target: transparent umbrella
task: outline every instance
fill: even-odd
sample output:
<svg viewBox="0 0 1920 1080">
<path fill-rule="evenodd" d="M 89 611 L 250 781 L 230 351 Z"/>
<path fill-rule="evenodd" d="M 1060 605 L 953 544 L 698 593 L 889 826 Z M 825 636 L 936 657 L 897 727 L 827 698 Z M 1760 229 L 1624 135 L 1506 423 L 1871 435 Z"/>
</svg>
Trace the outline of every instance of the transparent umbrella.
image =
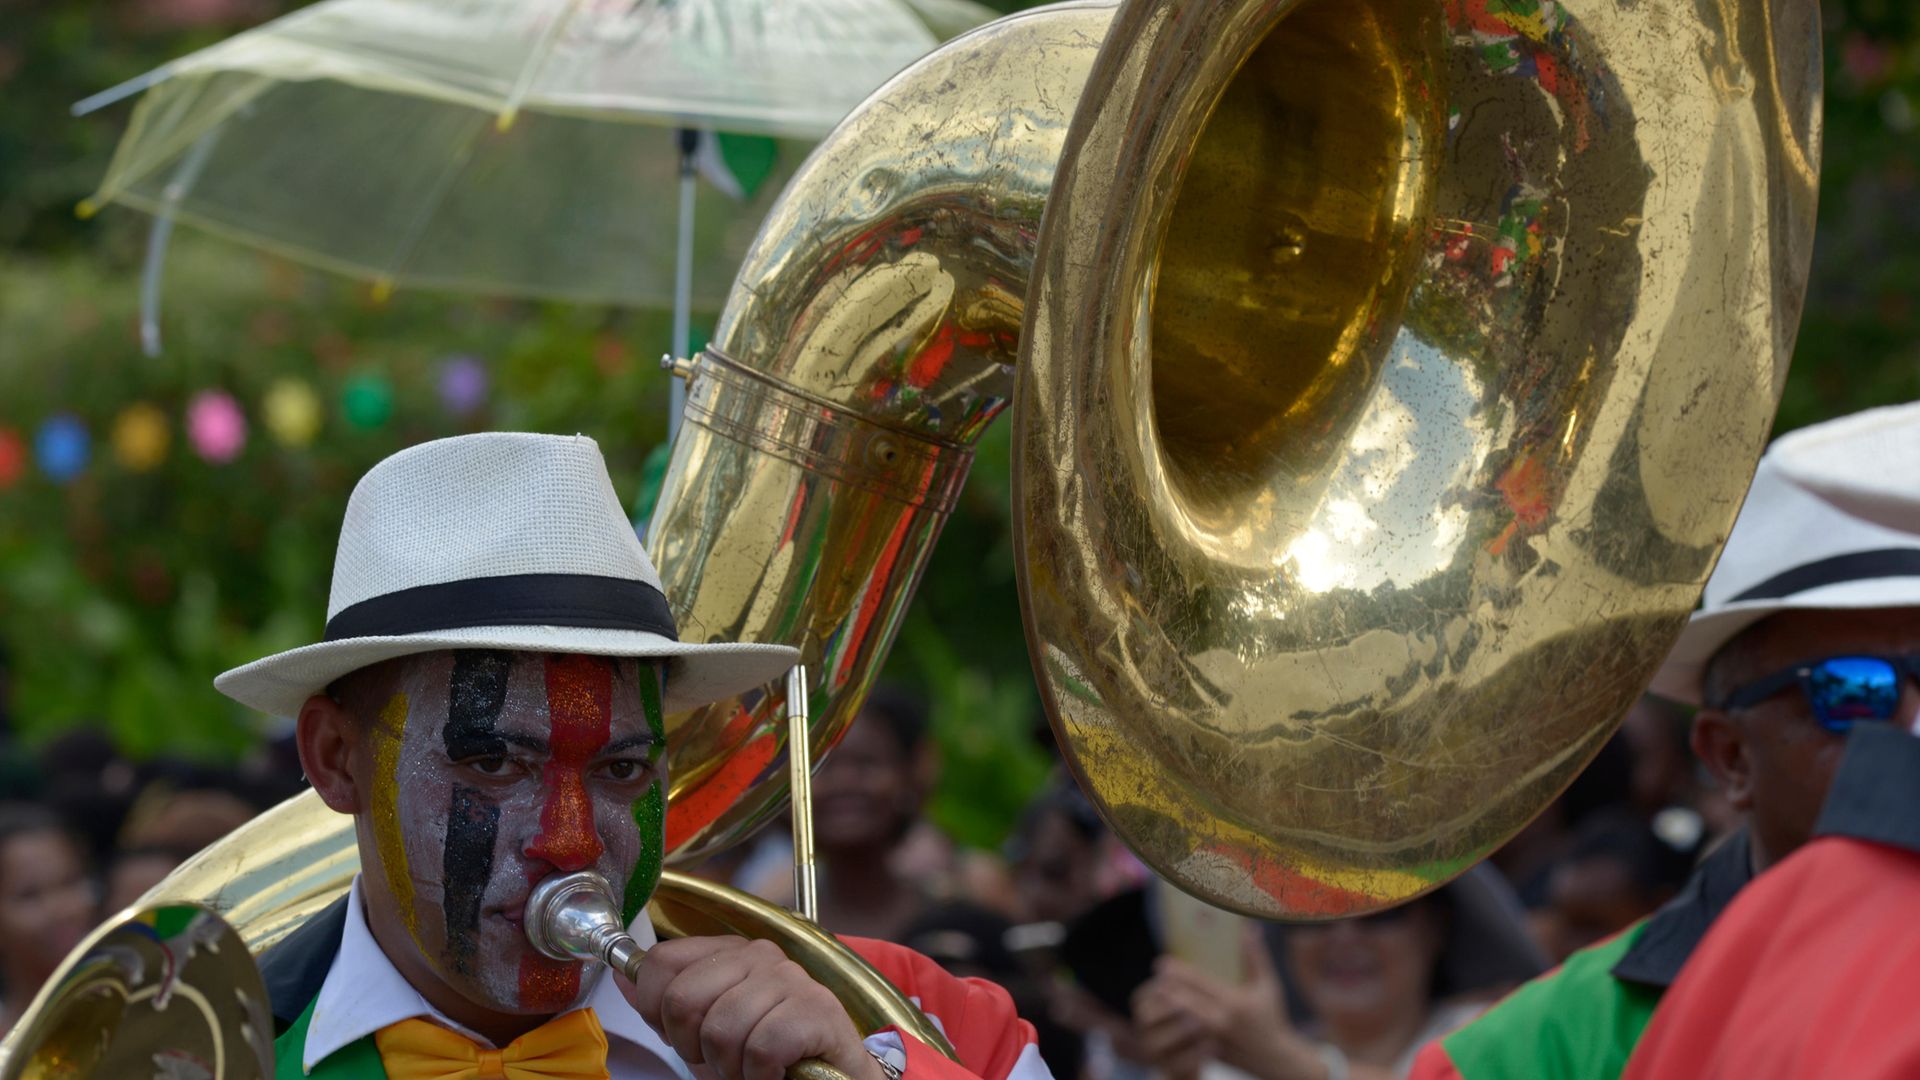
<svg viewBox="0 0 1920 1080">
<path fill-rule="evenodd" d="M 81 112 L 145 91 L 102 183 L 83 211 L 117 201 L 157 216 L 148 277 L 150 335 L 166 236 L 175 219 L 316 265 L 372 279 L 377 289 L 420 286 L 615 304 L 674 304 L 677 355 L 687 353 L 687 313 L 693 300 L 720 301 L 761 217 L 805 149 L 881 83 L 945 38 L 994 16 L 970 0 L 327 0 L 195 53 L 75 106 Z M 694 264 L 694 245 L 725 256 Z"/>
</svg>

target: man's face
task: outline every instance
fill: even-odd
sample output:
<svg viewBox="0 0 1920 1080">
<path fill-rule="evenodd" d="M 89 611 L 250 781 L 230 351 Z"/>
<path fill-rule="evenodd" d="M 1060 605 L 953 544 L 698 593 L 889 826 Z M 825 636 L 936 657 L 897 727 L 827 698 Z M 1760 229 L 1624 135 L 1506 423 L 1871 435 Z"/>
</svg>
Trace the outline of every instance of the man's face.
<svg viewBox="0 0 1920 1080">
<path fill-rule="evenodd" d="M 853 722 L 831 756 L 821 765 L 814 781 L 814 831 L 821 847 L 827 849 L 852 849 L 886 847 L 897 842 L 917 811 L 918 799 L 911 761 L 883 717 L 864 712 Z"/>
<path fill-rule="evenodd" d="M 365 694 L 374 700 L 344 702 L 360 716 L 365 734 L 357 754 L 368 800 L 359 822 L 363 849 L 378 853 L 364 879 L 370 919 L 398 919 L 432 971 L 461 996 L 502 1013 L 543 1014 L 564 1010 L 582 997 L 582 964 L 550 961 L 528 945 L 520 920 L 532 886 L 552 874 L 593 868 L 612 884 L 630 920 L 658 881 L 663 850 L 664 776 L 660 671 L 654 664 L 628 659 L 472 650 L 414 656 Z"/>
<path fill-rule="evenodd" d="M 1708 764 L 1720 773 L 1736 806 L 1749 810 L 1759 866 L 1783 858 L 1809 840 L 1843 753 L 1845 738 L 1820 727 L 1804 694 L 1794 686 L 1728 716 L 1740 743 L 1735 776 L 1709 756 Z M 1858 612 L 1832 611 L 1789 612 L 1770 617 L 1734 643 L 1728 656 L 1714 662 L 1729 664 L 1722 681 L 1735 688 L 1797 664 L 1840 655 L 1898 655 L 1920 652 L 1920 609 L 1885 609 Z M 1908 725 L 1920 707 L 1920 695 L 1910 683 L 1904 687 L 1897 720 Z"/>
</svg>

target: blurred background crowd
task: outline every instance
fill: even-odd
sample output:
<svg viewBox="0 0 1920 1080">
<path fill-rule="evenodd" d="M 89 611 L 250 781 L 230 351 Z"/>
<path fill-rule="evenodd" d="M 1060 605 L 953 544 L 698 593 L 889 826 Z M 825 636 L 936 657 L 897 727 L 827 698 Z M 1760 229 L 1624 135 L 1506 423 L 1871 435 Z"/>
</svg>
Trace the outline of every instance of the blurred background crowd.
<svg viewBox="0 0 1920 1080">
<path fill-rule="evenodd" d="M 77 218 L 127 119 L 125 106 L 73 119 L 71 102 L 297 5 L 270 0 L 55 0 L 0 6 L 0 479 L 0 1024 L 10 1022 L 79 937 L 199 849 L 302 787 L 287 731 L 212 692 L 213 673 L 308 640 L 321 615 L 339 517 L 353 482 L 373 462 L 414 441 L 479 429 L 577 431 L 596 436 L 639 525 L 645 523 L 663 466 L 667 387 L 653 362 L 669 336 L 666 311 L 374 290 L 187 231 L 169 254 L 165 358 L 142 355 L 136 314 L 146 220 L 124 212 Z M 829 930 L 897 940 L 1013 989 L 1062 1080 L 1257 1067 L 1261 1047 L 1222 1041 L 1217 1030 L 1311 1035 L 1385 1068 L 1545 965 L 1626 925 L 1670 898 L 1703 852 L 1737 823 L 1688 752 L 1686 712 L 1647 698 L 1573 787 L 1481 869 L 1410 907 L 1354 922 L 1299 927 L 1245 926 L 1163 889 L 1108 833 L 1058 763 L 1033 687 L 1019 627 L 1009 523 L 1007 425 L 986 435 L 971 479 L 901 631 L 882 687 L 815 780 L 822 920 Z M 1840 0 L 1826 4 L 1826 153 L 1815 272 L 1779 429 L 1920 395 L 1920 12 L 1906 0 Z M 780 827 L 696 869 L 778 901 L 791 891 L 789 850 Z M 696 296 L 695 347 L 719 297 Z M 728 241 L 714 229 L 695 242 L 716 259 Z M 1187 1031 L 1201 1015 L 1234 1021 Z"/>
<path fill-rule="evenodd" d="M 1058 1077 L 1110 1078 L 1231 1068 L 1237 1057 L 1253 1072 L 1272 1047 L 1231 1045 L 1185 1028 L 1194 1016 L 1221 1016 L 1220 1030 L 1268 1036 L 1296 1031 L 1341 1047 L 1351 1060 L 1403 1067 L 1416 1047 L 1470 1018 L 1499 995 L 1581 947 L 1624 928 L 1673 896 L 1704 849 L 1737 824 L 1687 750 L 1687 711 L 1645 698 L 1579 781 L 1489 863 L 1420 902 L 1369 918 L 1308 926 L 1255 925 L 1198 904 L 1159 882 L 1111 835 L 1061 766 L 1051 766 L 997 845 L 963 844 L 928 814 L 944 772 L 927 696 L 902 685 L 882 685 L 818 773 L 814 785 L 821 923 L 831 931 L 907 943 L 955 971 L 1007 985 L 1040 1031 L 1042 1052 Z M 81 726 L 33 747 L 9 746 L 0 819 L 0 1007 L 12 1018 L 95 921 L 128 905 L 187 857 L 303 786 L 289 737 L 264 741 L 234 762 L 216 765 L 163 755 L 131 759 L 98 730 Z M 783 903 L 792 902 L 791 847 L 783 827 L 695 867 L 695 872 Z M 1051 744 L 1036 735 L 1031 750 L 1045 757 Z"/>
</svg>

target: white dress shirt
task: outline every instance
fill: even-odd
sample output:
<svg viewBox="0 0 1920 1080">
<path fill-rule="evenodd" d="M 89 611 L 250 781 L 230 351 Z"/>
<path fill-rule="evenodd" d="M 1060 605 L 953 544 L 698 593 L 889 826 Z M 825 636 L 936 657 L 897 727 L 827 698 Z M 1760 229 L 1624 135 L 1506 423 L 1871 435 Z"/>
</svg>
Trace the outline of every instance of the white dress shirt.
<svg viewBox="0 0 1920 1080">
<path fill-rule="evenodd" d="M 339 1050 L 394 1023 L 411 1018 L 426 1018 L 487 1047 L 495 1044 L 438 1012 L 396 969 L 371 934 L 365 916 L 359 876 L 351 886 L 349 907 L 340 946 L 316 1000 L 303 1050 L 303 1069 L 310 1073 L 316 1064 Z M 607 1065 L 611 1080 L 694 1080 L 690 1070 L 665 1041 L 636 1013 L 607 969 L 600 968 L 584 1004 L 595 1012 L 610 1044 Z M 651 947 L 657 940 L 649 922 L 642 917 L 631 932 L 642 947 Z"/>
</svg>

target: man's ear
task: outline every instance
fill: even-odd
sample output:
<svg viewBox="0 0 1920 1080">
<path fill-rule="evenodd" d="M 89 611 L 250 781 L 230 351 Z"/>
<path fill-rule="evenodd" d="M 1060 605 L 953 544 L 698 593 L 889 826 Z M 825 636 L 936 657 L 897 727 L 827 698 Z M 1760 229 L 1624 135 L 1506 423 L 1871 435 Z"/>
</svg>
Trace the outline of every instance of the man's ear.
<svg viewBox="0 0 1920 1080">
<path fill-rule="evenodd" d="M 353 759 L 357 736 L 357 721 L 343 706 L 324 694 L 315 694 L 305 702 L 297 719 L 296 742 L 305 776 L 328 807 L 338 813 L 353 814 L 362 810 L 360 795 L 354 774 Z"/>
<path fill-rule="evenodd" d="M 1752 807 L 1752 764 L 1741 728 L 1723 711 L 1702 708 L 1694 717 L 1690 737 L 1692 751 L 1714 776 L 1721 786 L 1728 802 L 1734 809 L 1745 812 Z"/>
</svg>

